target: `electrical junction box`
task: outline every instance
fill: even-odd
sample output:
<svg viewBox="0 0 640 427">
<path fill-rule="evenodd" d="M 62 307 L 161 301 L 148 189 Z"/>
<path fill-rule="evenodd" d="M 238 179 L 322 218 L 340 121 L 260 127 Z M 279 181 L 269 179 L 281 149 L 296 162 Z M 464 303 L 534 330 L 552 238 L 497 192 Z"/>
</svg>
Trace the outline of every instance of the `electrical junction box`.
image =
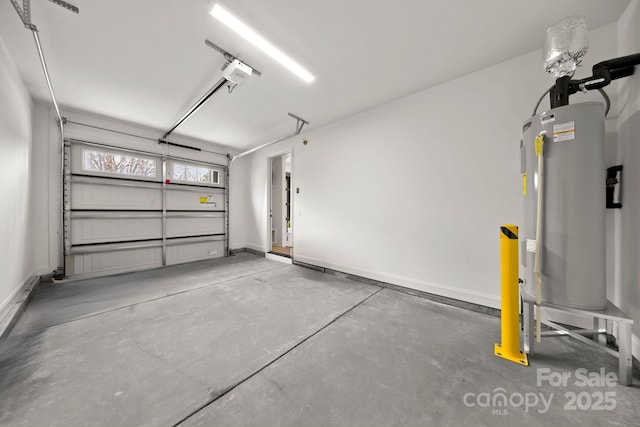
<svg viewBox="0 0 640 427">
<path fill-rule="evenodd" d="M 252 68 L 238 60 L 239 59 L 235 59 L 224 69 L 223 74 L 224 78 L 235 85 L 239 85 L 243 83 L 246 78 L 252 76 Z"/>
</svg>

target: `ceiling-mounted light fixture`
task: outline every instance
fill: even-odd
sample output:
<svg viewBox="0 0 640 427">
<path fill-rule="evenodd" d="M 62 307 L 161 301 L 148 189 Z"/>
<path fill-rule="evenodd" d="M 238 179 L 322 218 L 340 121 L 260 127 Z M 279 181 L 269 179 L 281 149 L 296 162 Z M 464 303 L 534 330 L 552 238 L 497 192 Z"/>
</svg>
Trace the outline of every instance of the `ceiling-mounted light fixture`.
<svg viewBox="0 0 640 427">
<path fill-rule="evenodd" d="M 308 71 L 257 33 L 242 22 L 232 15 L 225 9 L 216 3 L 210 12 L 210 14 L 248 41 L 260 49 L 306 82 L 311 84 L 316 78 Z"/>
</svg>

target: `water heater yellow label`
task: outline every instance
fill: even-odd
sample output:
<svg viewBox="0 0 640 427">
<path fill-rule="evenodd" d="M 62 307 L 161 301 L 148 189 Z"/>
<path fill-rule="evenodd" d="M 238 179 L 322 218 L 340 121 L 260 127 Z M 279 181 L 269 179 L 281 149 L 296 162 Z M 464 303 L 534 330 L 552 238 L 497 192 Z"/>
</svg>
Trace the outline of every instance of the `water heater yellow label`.
<svg viewBox="0 0 640 427">
<path fill-rule="evenodd" d="M 543 133 L 535 137 L 535 150 L 536 156 L 541 156 L 543 152 L 543 146 L 545 137 Z"/>
<path fill-rule="evenodd" d="M 525 195 L 527 194 L 527 187 L 526 172 L 522 174 L 522 194 Z"/>
</svg>

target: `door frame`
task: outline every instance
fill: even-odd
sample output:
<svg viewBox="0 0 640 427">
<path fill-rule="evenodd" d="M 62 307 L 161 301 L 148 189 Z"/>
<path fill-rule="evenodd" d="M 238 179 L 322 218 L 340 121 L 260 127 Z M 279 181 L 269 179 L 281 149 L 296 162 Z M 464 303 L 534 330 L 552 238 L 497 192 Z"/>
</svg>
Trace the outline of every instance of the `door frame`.
<svg viewBox="0 0 640 427">
<path fill-rule="evenodd" d="M 294 173 L 294 157 L 293 148 L 288 149 L 276 152 L 268 156 L 266 160 L 267 164 L 266 184 L 267 196 L 266 217 L 265 221 L 266 227 L 266 236 L 265 253 L 267 256 L 272 249 L 271 219 L 272 201 L 272 159 L 287 155 L 291 155 L 291 182 L 290 184 L 292 193 L 291 196 L 291 211 L 292 237 L 291 256 L 290 261 L 294 261 L 295 241 L 295 234 L 294 215 L 295 201 L 294 184 L 295 180 Z M 288 259 L 285 257 L 275 255 L 279 261 Z"/>
</svg>

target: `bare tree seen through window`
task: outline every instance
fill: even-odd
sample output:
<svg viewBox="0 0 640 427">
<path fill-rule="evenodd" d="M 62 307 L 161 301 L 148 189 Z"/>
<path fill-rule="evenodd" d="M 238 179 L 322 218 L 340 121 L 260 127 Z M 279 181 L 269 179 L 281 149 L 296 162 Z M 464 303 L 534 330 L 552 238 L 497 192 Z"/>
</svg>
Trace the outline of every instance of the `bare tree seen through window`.
<svg viewBox="0 0 640 427">
<path fill-rule="evenodd" d="M 218 184 L 218 172 L 209 168 L 192 165 L 189 165 L 174 163 L 172 169 L 173 173 L 172 179 L 178 181 L 211 183 Z"/>
<path fill-rule="evenodd" d="M 118 174 L 134 175 L 152 177 L 156 177 L 156 161 L 152 159 L 148 159 L 113 153 L 90 150 L 84 150 L 84 162 L 83 169 Z"/>
</svg>

